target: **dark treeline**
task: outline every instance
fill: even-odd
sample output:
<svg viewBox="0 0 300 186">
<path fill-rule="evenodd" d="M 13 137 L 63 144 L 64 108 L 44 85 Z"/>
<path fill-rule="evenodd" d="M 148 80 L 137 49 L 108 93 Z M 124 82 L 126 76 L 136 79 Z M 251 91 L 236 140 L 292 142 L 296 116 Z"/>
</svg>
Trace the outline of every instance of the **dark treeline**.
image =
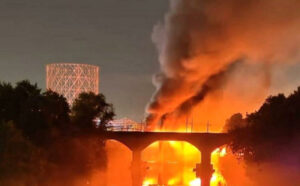
<svg viewBox="0 0 300 186">
<path fill-rule="evenodd" d="M 250 114 L 247 114 L 245 118 L 239 113 L 232 116 L 227 122 L 225 126 L 225 130 L 232 134 L 234 138 L 230 146 L 234 154 L 239 158 L 244 159 L 249 167 L 254 165 L 258 167 L 263 165 L 253 180 L 258 179 L 259 175 L 266 174 L 278 169 L 277 174 L 272 173 L 272 176 L 269 176 L 274 183 L 268 185 L 300 185 L 300 180 L 299 176 L 300 172 L 300 87 L 289 96 L 281 94 L 267 98 L 263 105 L 256 111 Z M 268 170 L 263 169 L 264 165 L 268 165 Z M 280 177 L 285 177 L 283 182 L 280 182 Z"/>
<path fill-rule="evenodd" d="M 298 89 L 288 96 L 281 94 L 267 98 L 263 104 L 258 110 L 243 117 L 243 115 L 238 113 L 233 115 L 226 123 L 225 130 L 233 136 L 233 140 L 230 146 L 233 153 L 237 158 L 246 161 L 242 161 L 243 167 L 241 170 L 245 176 L 244 183 L 240 183 L 235 179 L 236 172 L 229 169 L 225 169 L 229 172 L 232 171 L 232 180 L 228 180 L 229 185 L 238 185 L 261 186 L 295 186 L 300 185 L 300 99 L 300 86 Z"/>
<path fill-rule="evenodd" d="M 69 185 L 75 185 L 75 182 L 81 179 L 88 183 L 90 174 L 94 170 L 101 170 L 105 168 L 106 164 L 106 156 L 104 148 L 104 142 L 92 134 L 100 130 L 105 130 L 105 124 L 114 117 L 114 113 L 112 105 L 107 103 L 104 96 L 101 94 L 96 95 L 93 93 L 82 93 L 75 101 L 71 109 L 64 97 L 52 91 L 43 92 L 35 85 L 27 81 L 22 81 L 13 86 L 8 83 L 0 83 L 0 185 L 10 186 Z M 100 118 L 100 123 L 96 125 L 94 118 Z"/>
</svg>

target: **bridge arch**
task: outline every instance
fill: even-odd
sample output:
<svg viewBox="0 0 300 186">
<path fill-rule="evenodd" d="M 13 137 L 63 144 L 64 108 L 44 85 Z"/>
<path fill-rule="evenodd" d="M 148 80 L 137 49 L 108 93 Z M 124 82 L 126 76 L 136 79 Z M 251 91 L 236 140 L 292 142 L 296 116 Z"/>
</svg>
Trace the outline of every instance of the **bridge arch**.
<svg viewBox="0 0 300 186">
<path fill-rule="evenodd" d="M 107 155 L 107 159 L 106 178 L 106 184 L 109 185 L 117 185 L 132 186 L 131 182 L 132 178 L 130 168 L 132 161 L 132 151 L 127 146 L 120 142 L 116 140 L 106 140 L 105 145 L 105 147 Z M 118 179 L 115 178 L 117 177 Z"/>
<path fill-rule="evenodd" d="M 218 147 L 230 142 L 230 137 L 228 134 L 220 133 L 187 133 L 165 132 L 107 132 L 105 133 L 101 133 L 101 136 L 108 140 L 111 139 L 116 140 L 122 143 L 128 147 L 132 152 L 132 161 L 131 170 L 133 179 L 133 186 L 141 186 L 141 173 L 140 169 L 142 164 L 141 157 L 142 152 L 145 148 L 151 144 L 156 141 L 184 141 L 196 147 L 201 153 L 201 164 L 197 164 L 195 171 L 198 178 L 201 178 L 202 182 L 201 186 L 210 186 L 210 179 L 214 171 L 211 162 L 211 153 Z"/>
<path fill-rule="evenodd" d="M 142 159 L 146 166 L 146 170 L 144 175 L 144 181 L 152 184 L 167 185 L 184 185 L 188 184 L 196 179 L 196 175 L 193 171 L 195 164 L 200 163 L 201 159 L 201 152 L 196 147 L 189 143 L 185 141 L 164 141 L 156 141 L 151 144 L 145 148 L 142 152 Z"/>
<path fill-rule="evenodd" d="M 116 139 L 111 138 L 113 139 L 106 139 L 105 144 L 116 143 L 122 146 L 123 147 L 127 148 L 130 152 L 131 151 L 133 150 L 131 146 L 129 145 L 131 144 L 126 143 L 126 140 L 122 140 L 124 141 Z"/>
</svg>

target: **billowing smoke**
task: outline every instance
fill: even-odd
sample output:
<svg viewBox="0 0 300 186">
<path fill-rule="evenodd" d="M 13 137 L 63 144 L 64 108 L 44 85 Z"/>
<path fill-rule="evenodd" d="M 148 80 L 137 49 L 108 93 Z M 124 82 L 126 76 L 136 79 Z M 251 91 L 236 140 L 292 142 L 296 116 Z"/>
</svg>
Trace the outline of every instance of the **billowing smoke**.
<svg viewBox="0 0 300 186">
<path fill-rule="evenodd" d="M 264 96 L 263 90 L 267 90 L 270 86 L 272 65 L 287 64 L 299 61 L 300 31 L 300 0 L 294 0 L 196 0 L 170 0 L 170 9 L 163 22 L 156 25 L 154 29 L 153 40 L 158 49 L 161 72 L 155 76 L 154 80 L 157 90 L 147 108 L 147 123 L 150 128 L 154 128 L 165 118 L 179 116 L 189 113 L 195 107 L 217 91 L 233 88 L 232 84 L 240 84 L 243 96 L 258 91 Z M 236 83 L 236 78 L 243 79 Z"/>
</svg>

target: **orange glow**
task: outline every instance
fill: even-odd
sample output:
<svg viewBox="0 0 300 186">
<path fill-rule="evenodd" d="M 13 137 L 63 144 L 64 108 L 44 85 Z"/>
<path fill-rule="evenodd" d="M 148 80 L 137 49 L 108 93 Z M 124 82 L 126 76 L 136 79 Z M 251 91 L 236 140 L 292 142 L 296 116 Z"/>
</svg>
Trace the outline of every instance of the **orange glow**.
<svg viewBox="0 0 300 186">
<path fill-rule="evenodd" d="M 200 179 L 195 177 L 195 172 L 193 172 L 195 165 L 201 161 L 201 153 L 192 145 L 186 142 L 168 141 L 160 141 L 152 144 L 147 148 L 144 151 L 142 156 L 143 160 L 147 162 L 150 168 L 146 173 L 146 177 L 144 180 L 144 185 L 156 184 L 161 185 L 174 185 L 199 186 L 201 181 Z M 215 172 L 212 176 L 211 181 L 211 186 L 222 186 L 226 185 L 226 181 L 221 174 L 218 168 L 219 162 L 219 158 L 226 156 L 226 148 L 217 148 L 212 154 L 212 162 Z"/>
<path fill-rule="evenodd" d="M 169 180 L 168 181 L 168 185 L 173 185 L 178 184 L 179 180 L 178 178 L 173 178 Z"/>
<path fill-rule="evenodd" d="M 226 182 L 223 177 L 219 172 L 215 172 L 212 177 L 211 180 L 211 186 L 215 186 L 226 185 Z"/>
<path fill-rule="evenodd" d="M 189 182 L 189 186 L 199 186 L 201 184 L 201 180 L 198 178 L 196 179 L 195 179 Z"/>
<path fill-rule="evenodd" d="M 142 185 L 145 186 L 157 185 L 172 186 L 199 186 L 201 181 L 200 179 L 196 178 L 196 174 L 193 170 L 197 163 L 201 163 L 201 152 L 195 147 L 187 142 L 171 141 L 158 141 L 148 146 L 142 153 L 142 160 L 145 164 L 145 165 L 142 171 Z M 125 146 L 115 141 L 111 140 L 107 142 L 107 148 L 109 160 L 108 163 L 108 170 L 106 174 L 106 181 L 108 185 L 115 185 L 130 186 L 132 177 L 130 171 L 132 154 L 130 150 Z M 211 179 L 211 186 L 223 186 L 228 185 L 222 175 L 219 167 L 223 165 L 221 161 L 228 158 L 227 153 L 229 153 L 225 147 L 221 147 L 213 151 L 211 158 L 212 165 L 215 171 Z M 120 158 L 120 154 L 122 154 L 122 158 Z M 114 179 L 118 177 L 121 179 Z"/>
<path fill-rule="evenodd" d="M 148 186 L 152 185 L 156 183 L 156 180 L 153 178 L 146 178 L 143 182 L 143 186 Z"/>
<path fill-rule="evenodd" d="M 227 154 L 226 148 L 223 148 L 220 153 L 220 156 L 223 157 Z"/>
<path fill-rule="evenodd" d="M 150 179 L 155 180 L 155 184 L 164 185 L 188 185 L 192 180 L 196 179 L 193 169 L 198 161 L 199 163 L 201 156 L 199 151 L 192 145 L 186 142 L 168 141 L 160 141 L 152 144 L 147 148 L 143 152 L 142 157 L 145 162 L 147 162 L 150 168 L 146 172 L 145 181 Z"/>
<path fill-rule="evenodd" d="M 211 185 L 213 186 L 226 185 L 226 182 L 219 169 L 219 159 L 222 157 L 226 156 L 227 152 L 225 147 L 221 148 L 217 148 L 212 154 L 212 163 L 215 171 L 211 179 Z"/>
</svg>

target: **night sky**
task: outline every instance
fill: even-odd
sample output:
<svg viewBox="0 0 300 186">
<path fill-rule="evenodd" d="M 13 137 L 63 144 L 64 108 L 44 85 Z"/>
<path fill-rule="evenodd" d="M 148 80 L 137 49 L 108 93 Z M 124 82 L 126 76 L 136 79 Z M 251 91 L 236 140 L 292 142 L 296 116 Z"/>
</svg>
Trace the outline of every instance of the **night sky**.
<svg viewBox="0 0 300 186">
<path fill-rule="evenodd" d="M 137 120 L 142 120 L 145 107 L 155 89 L 152 83 L 152 75 L 159 70 L 156 50 L 151 40 L 151 35 L 154 25 L 161 20 L 168 7 L 168 1 L 138 0 L 43 0 L 28 0 L 24 1 L 16 0 L 0 0 L 0 80 L 14 83 L 19 80 L 28 79 L 32 82 L 37 82 L 39 87 L 45 89 L 45 65 L 49 63 L 62 62 L 85 63 L 99 65 L 101 69 L 100 76 L 100 91 L 105 94 L 109 102 L 114 104 L 118 118 L 127 117 Z"/>
<path fill-rule="evenodd" d="M 28 79 L 32 82 L 38 83 L 39 87 L 45 89 L 45 65 L 49 63 L 64 62 L 83 63 L 99 65 L 101 69 L 100 76 L 100 90 L 115 107 L 118 118 L 128 117 L 138 121 L 143 118 L 145 107 L 155 89 L 152 83 L 152 75 L 159 71 L 158 55 L 154 45 L 151 40 L 151 35 L 155 24 L 163 20 L 164 15 L 168 8 L 168 0 L 162 0 L 59 0 L 0 0 L 0 80 L 14 83 L 19 80 Z M 285 92 L 290 92 L 300 85 L 300 67 L 299 63 L 284 68 L 280 66 L 275 67 L 272 85 L 270 93 Z"/>
</svg>

